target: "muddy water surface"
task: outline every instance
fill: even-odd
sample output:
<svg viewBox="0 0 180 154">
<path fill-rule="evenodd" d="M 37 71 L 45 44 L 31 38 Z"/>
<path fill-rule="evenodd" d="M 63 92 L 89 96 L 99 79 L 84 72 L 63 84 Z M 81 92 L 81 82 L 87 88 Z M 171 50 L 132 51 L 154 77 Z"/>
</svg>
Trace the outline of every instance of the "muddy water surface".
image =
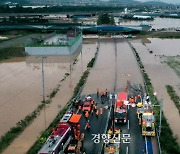
<svg viewBox="0 0 180 154">
<path fill-rule="evenodd" d="M 179 19 L 167 18 L 162 18 L 156 17 L 154 20 L 150 21 L 135 21 L 129 20 L 125 21 L 121 21 L 121 25 L 139 25 L 143 23 L 144 24 L 150 24 L 153 26 L 151 27 L 155 29 L 168 28 L 176 28 L 180 27 L 180 21 Z"/>
<path fill-rule="evenodd" d="M 9 128 L 14 126 L 19 120 L 24 118 L 28 114 L 32 112 L 41 102 L 42 98 L 42 85 L 41 62 L 41 58 L 33 57 L 28 57 L 24 58 L 13 58 L 12 60 L 8 60 L 0 63 L 0 104 L 0 136 L 4 134 Z M 86 66 L 87 61 L 90 59 L 89 53 L 91 48 L 94 44 L 94 41 L 93 44 L 89 44 L 88 47 L 84 44 L 84 50 L 81 56 L 79 52 L 74 54 L 70 57 L 71 56 L 48 57 L 44 59 L 45 83 L 45 93 L 47 97 L 58 85 L 60 80 L 64 78 L 64 74 L 68 72 L 70 67 L 69 62 L 73 63 L 73 60 L 79 56 L 80 65 L 78 70 L 83 71 L 83 60 Z"/>
<path fill-rule="evenodd" d="M 98 55 L 95 65 L 92 69 L 85 86 L 82 93 L 85 94 L 87 94 L 96 93 L 96 89 L 99 88 L 101 92 L 102 91 L 104 92 L 105 89 L 108 89 L 108 91 L 113 91 L 115 80 L 115 62 L 114 45 L 112 41 L 113 40 L 101 40 L 100 42 L 100 46 Z"/>
<path fill-rule="evenodd" d="M 42 93 L 41 64 L 37 64 L 27 65 L 25 61 L 23 62 L 16 62 L 12 61 L 14 62 L 2 63 L 0 65 L 0 73 L 1 71 L 0 80 L 0 124 L 1 122 L 0 129 L 0 135 L 2 135 L 11 127 L 15 125 L 17 121 L 18 121 L 34 110 L 41 101 L 42 99 Z M 46 64 L 44 64 L 45 76 L 45 92 L 47 96 L 56 86 L 59 80 L 63 78 L 64 74 L 68 71 L 69 68 L 67 64 L 63 64 L 63 67 L 53 66 Z"/>
<path fill-rule="evenodd" d="M 80 54 L 77 59 L 78 59 L 77 64 L 73 66 L 71 77 L 70 76 L 64 81 L 61 84 L 60 90 L 58 91 L 56 95 L 53 99 L 51 103 L 52 104 L 49 104 L 45 110 L 45 113 L 43 110 L 40 114 L 28 128 L 4 151 L 5 154 L 14 153 L 14 151 L 18 154 L 24 153 L 28 152 L 27 151 L 33 144 L 39 136 L 41 132 L 45 129 L 45 124 L 46 122 L 46 127 L 51 123 L 58 113 L 66 104 L 70 99 L 71 97 L 75 86 L 79 80 L 83 72 L 81 72 L 86 70 L 86 68 L 87 64 L 95 54 L 96 45 L 94 42 L 86 44 L 85 40 L 83 46 L 82 51 L 82 55 Z M 56 75 L 56 73 L 52 73 L 51 76 L 57 76 Z M 53 81 L 53 77 L 51 78 Z M 69 69 L 69 64 L 68 67 Z M 46 121 L 45 119 L 46 116 Z"/>
<path fill-rule="evenodd" d="M 180 130 L 179 132 L 180 124 L 176 121 L 180 121 L 180 117 L 177 109 L 174 104 L 171 100 L 169 96 L 165 87 L 165 86 L 169 84 L 175 88 L 177 94 L 180 96 L 180 91 L 178 87 L 180 83 L 179 77 L 176 74 L 173 69 L 166 65 L 161 57 L 163 56 L 161 55 L 170 56 L 175 56 L 180 53 L 179 50 L 180 49 L 178 43 L 179 40 L 173 40 L 167 39 L 163 40 L 159 39 L 149 39 L 151 40 L 151 44 L 147 44 L 143 45 L 142 43 L 133 43 L 133 45 L 136 49 L 140 56 L 140 57 L 151 80 L 154 88 L 157 93 L 157 97 L 160 98 L 158 99 L 163 98 L 163 109 L 165 116 L 167 119 L 174 134 L 178 136 L 178 142 L 180 145 Z M 149 50 L 153 50 L 153 54 L 149 54 Z M 155 54 L 159 55 L 161 56 L 155 56 Z"/>
</svg>

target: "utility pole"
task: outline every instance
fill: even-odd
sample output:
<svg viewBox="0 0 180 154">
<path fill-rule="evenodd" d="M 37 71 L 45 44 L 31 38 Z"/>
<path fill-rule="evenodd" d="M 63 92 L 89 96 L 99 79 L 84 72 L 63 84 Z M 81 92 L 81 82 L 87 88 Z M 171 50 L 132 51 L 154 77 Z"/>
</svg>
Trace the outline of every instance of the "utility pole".
<svg viewBox="0 0 180 154">
<path fill-rule="evenodd" d="M 162 109 L 163 103 L 163 99 L 161 97 L 160 104 L 160 117 L 159 130 L 159 138 L 161 134 L 161 130 L 162 120 Z"/>
<path fill-rule="evenodd" d="M 163 103 L 163 99 L 161 97 L 160 102 L 160 104 L 158 105 L 152 105 L 153 107 L 157 106 L 160 107 L 160 111 L 159 122 L 160 120 L 159 125 L 158 135 L 160 138 L 161 133 L 162 121 L 162 111 Z"/>
<path fill-rule="evenodd" d="M 42 61 L 42 92 L 43 98 L 43 102 L 45 102 L 45 90 L 44 77 L 44 63 L 43 59 L 47 57 L 43 56 L 41 56 L 42 60 L 41 63 Z"/>
<path fill-rule="evenodd" d="M 112 112 L 113 110 L 112 114 L 112 118 L 113 116 L 112 121 L 112 131 L 114 135 L 115 132 L 115 124 L 114 119 L 115 115 L 114 117 L 114 111 L 115 99 L 115 95 L 113 93 L 112 100 Z"/>
<path fill-rule="evenodd" d="M 42 93 L 43 99 L 43 103 L 45 103 L 45 86 L 44 73 L 44 59 L 47 57 L 45 56 L 39 56 L 35 58 L 37 58 L 41 57 L 42 73 Z M 45 110 L 46 106 L 44 106 L 44 118 L 45 130 L 46 128 L 46 111 Z"/>
</svg>

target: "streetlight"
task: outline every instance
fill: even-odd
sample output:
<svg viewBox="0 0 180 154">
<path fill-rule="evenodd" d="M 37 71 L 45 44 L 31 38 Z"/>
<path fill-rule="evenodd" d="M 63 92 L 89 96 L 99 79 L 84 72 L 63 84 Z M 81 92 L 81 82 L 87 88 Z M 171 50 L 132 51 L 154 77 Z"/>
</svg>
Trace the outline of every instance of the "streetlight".
<svg viewBox="0 0 180 154">
<path fill-rule="evenodd" d="M 39 58 L 40 57 L 41 58 L 42 72 L 42 90 L 43 102 L 45 102 L 45 86 L 44 73 L 44 59 L 48 57 L 44 56 L 38 56 L 35 58 Z"/>
<path fill-rule="evenodd" d="M 47 57 L 45 56 L 39 56 L 35 58 L 37 58 L 41 57 L 42 73 L 42 93 L 43 99 L 43 103 L 45 103 L 45 86 L 44 73 L 44 59 Z M 44 116 L 45 130 L 46 128 L 46 114 L 45 109 L 46 105 L 44 108 Z"/>
<path fill-rule="evenodd" d="M 152 105 L 153 107 L 157 106 L 160 107 L 160 116 L 159 119 L 160 117 L 159 128 L 159 132 L 158 136 L 160 137 L 161 133 L 161 129 L 162 121 L 162 111 L 163 103 L 163 99 L 161 97 L 160 102 L 160 104 L 158 105 Z"/>
</svg>

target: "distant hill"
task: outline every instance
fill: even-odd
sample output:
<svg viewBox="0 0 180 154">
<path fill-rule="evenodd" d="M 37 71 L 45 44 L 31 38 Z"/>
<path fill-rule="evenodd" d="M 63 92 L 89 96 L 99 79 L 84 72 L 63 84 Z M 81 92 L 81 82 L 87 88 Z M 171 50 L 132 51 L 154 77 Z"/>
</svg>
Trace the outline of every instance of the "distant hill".
<svg viewBox="0 0 180 154">
<path fill-rule="evenodd" d="M 25 4 L 26 5 L 32 4 L 35 5 L 49 5 L 47 4 L 52 5 L 50 4 L 54 5 L 62 3 L 69 2 L 71 5 L 71 2 L 75 3 L 78 2 L 76 3 L 85 2 L 89 3 L 94 2 L 98 2 L 98 4 L 102 2 L 103 3 L 117 3 L 129 5 L 127 4 L 145 4 L 150 5 L 150 4 L 154 5 L 158 4 L 156 5 L 164 5 L 167 3 L 162 2 L 159 0 L 154 0 L 146 2 L 141 2 L 137 0 L 40 0 L 42 1 L 38 0 L 0 0 L 0 4 L 5 4 L 6 2 L 17 3 L 21 5 Z"/>
<path fill-rule="evenodd" d="M 0 0 L 0 4 L 4 4 L 10 2 L 13 4 L 14 3 L 23 4 L 27 4 L 28 2 L 28 0 Z"/>
</svg>

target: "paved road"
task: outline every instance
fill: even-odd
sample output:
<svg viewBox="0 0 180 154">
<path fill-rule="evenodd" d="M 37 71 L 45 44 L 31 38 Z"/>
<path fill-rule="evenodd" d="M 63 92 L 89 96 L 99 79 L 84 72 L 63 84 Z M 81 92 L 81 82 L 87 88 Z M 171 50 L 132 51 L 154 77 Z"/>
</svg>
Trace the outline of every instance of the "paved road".
<svg viewBox="0 0 180 154">
<path fill-rule="evenodd" d="M 111 39 L 107 40 L 100 40 L 100 49 L 98 57 L 94 68 L 91 72 L 90 76 L 85 86 L 84 93 L 87 94 L 91 94 L 95 100 L 95 102 L 98 102 L 98 106 L 104 106 L 109 104 L 111 102 L 106 102 L 106 104 L 101 104 L 99 99 L 97 99 L 94 93 L 96 88 L 100 88 L 105 89 L 105 85 L 112 93 L 117 93 L 124 90 L 124 88 L 127 84 L 127 80 L 130 80 L 132 84 L 129 90 L 129 95 L 133 95 L 137 88 L 138 88 L 138 84 L 142 84 L 143 82 L 140 72 L 133 54 L 130 48 L 127 43 L 123 40 L 118 40 Z M 121 142 L 120 150 L 122 154 L 127 153 L 137 154 L 142 153 L 144 146 L 144 140 L 141 134 L 141 131 L 136 114 L 136 108 L 129 107 L 128 112 L 128 118 L 129 122 L 125 124 L 119 124 L 115 126 L 122 130 L 122 134 L 130 134 L 130 144 Z M 92 133 L 98 134 L 104 133 L 106 128 L 107 116 L 110 110 L 105 110 L 102 116 L 98 119 L 93 115 L 90 116 L 89 120 L 93 126 L 90 132 L 84 129 L 86 123 L 84 116 L 81 120 L 81 131 L 85 131 L 85 138 L 84 147 L 88 154 L 99 153 L 102 146 L 102 143 L 94 144 L 92 140 Z M 111 125 L 112 116 L 112 112 L 110 115 L 110 119 L 108 123 L 108 129 Z M 111 73 L 107 74 L 106 75 L 105 70 L 107 71 L 111 70 Z M 109 58 L 105 60 L 105 56 Z M 106 81 L 111 81 L 110 83 Z M 110 48 L 108 51 L 108 47 Z"/>
<path fill-rule="evenodd" d="M 135 58 L 128 44 L 125 40 L 119 39 L 108 39 L 106 40 L 100 40 L 100 49 L 95 66 L 91 71 L 90 75 L 85 86 L 83 90 L 83 96 L 90 94 L 97 103 L 99 107 L 103 107 L 112 104 L 110 100 L 103 104 L 102 104 L 100 99 L 97 98 L 95 92 L 96 88 L 105 89 L 107 86 L 109 91 L 116 94 L 121 91 L 124 91 L 124 87 L 128 84 L 128 92 L 129 96 L 136 95 L 140 92 L 143 94 L 145 89 L 139 85 L 143 85 L 143 80 L 140 72 Z M 138 123 L 136 112 L 136 108 L 132 108 L 131 105 L 128 110 L 128 114 L 127 116 L 128 122 L 125 124 L 116 124 L 115 127 L 120 128 L 122 131 L 121 135 L 120 154 L 142 154 L 144 149 L 145 140 L 141 133 L 141 128 Z M 106 125 L 108 120 L 108 130 L 111 126 L 112 120 L 112 109 L 111 114 L 109 109 L 106 110 L 104 109 L 102 117 L 101 115 L 98 120 L 94 115 L 90 115 L 89 119 L 92 126 L 90 132 L 84 129 L 85 127 L 86 120 L 84 116 L 82 117 L 80 122 L 81 124 L 81 131 L 85 132 L 85 136 L 84 147 L 88 154 L 101 153 L 102 145 L 102 141 L 98 144 L 93 143 L 92 138 L 93 138 L 92 134 L 103 134 L 106 130 Z M 125 140 L 123 144 L 123 134 L 130 134 L 130 140 Z M 107 116 L 110 114 L 109 121 Z M 125 143 L 127 141 L 131 143 Z"/>
<path fill-rule="evenodd" d="M 100 139 L 100 143 L 94 143 L 93 138 L 95 136 L 91 134 L 102 134 L 106 133 L 105 130 L 106 126 L 107 127 L 109 119 L 108 115 L 110 111 L 109 109 L 104 109 L 104 106 L 109 105 L 109 101 L 106 101 L 106 102 L 102 104 L 100 97 L 99 98 L 95 95 L 97 94 L 91 94 L 91 95 L 97 104 L 99 109 L 101 106 L 103 109 L 103 114 L 98 116 L 98 119 L 94 112 L 90 114 L 88 119 L 91 125 L 91 128 L 89 132 L 85 127 L 87 120 L 86 120 L 84 115 L 81 111 L 77 112 L 82 114 L 82 117 L 80 121 L 81 127 L 81 132 L 84 132 L 85 134 L 84 148 L 87 154 L 99 154 L 102 149 L 103 145 L 103 141 L 101 140 Z M 83 97 L 84 99 L 84 96 Z"/>
</svg>

